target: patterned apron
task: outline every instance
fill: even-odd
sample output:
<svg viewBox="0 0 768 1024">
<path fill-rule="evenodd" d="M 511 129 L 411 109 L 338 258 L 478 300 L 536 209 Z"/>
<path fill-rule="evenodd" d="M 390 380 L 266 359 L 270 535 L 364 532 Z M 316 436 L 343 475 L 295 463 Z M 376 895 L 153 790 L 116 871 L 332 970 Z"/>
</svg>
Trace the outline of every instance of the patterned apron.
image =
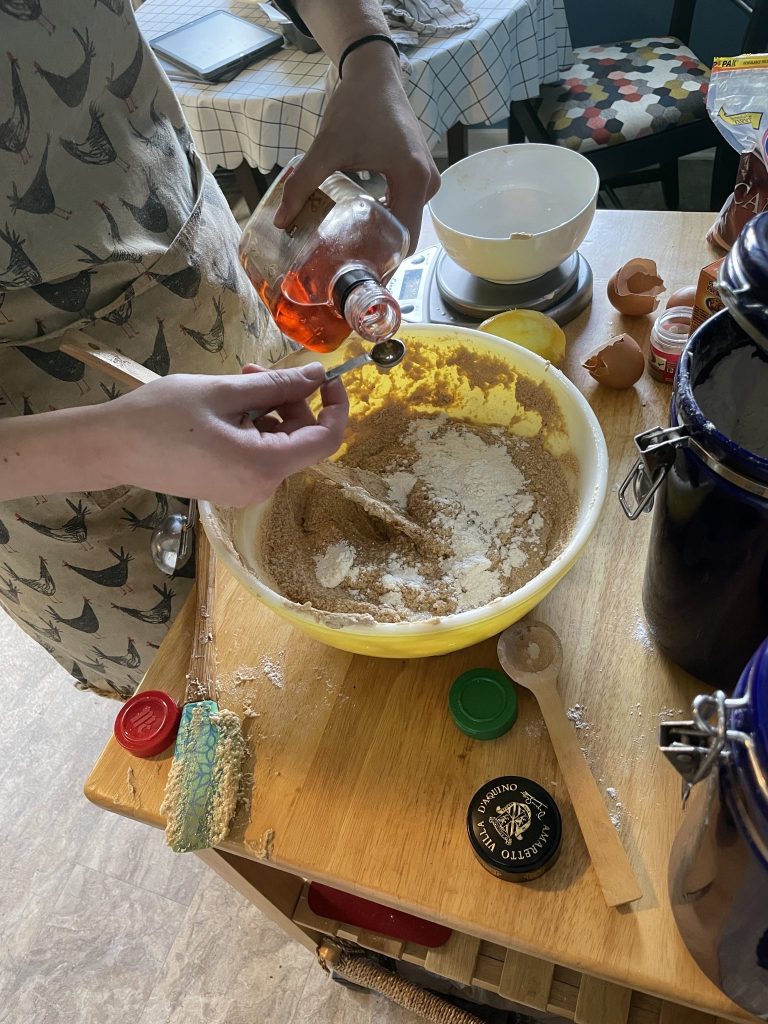
<svg viewBox="0 0 768 1024">
<path fill-rule="evenodd" d="M 68 0 L 67 4 L 0 3 L 0 35 L 9 51 L 4 77 L 0 65 L 0 180 L 9 205 L 0 209 L 0 418 L 112 401 L 122 389 L 100 373 L 57 351 L 62 337 L 73 326 L 162 375 L 170 373 L 237 373 L 245 362 L 274 363 L 289 347 L 275 328 L 236 259 L 239 230 L 218 185 L 195 153 L 172 90 L 137 29 L 129 3 L 119 0 Z M 194 558 L 170 579 L 153 565 L 148 544 L 153 530 L 169 512 L 186 510 L 186 500 L 125 486 L 106 491 L 27 498 L 0 504 L 0 605 L 72 675 L 76 686 L 125 697 L 133 692 L 193 584 Z M 48 69 L 61 64 L 68 76 Z"/>
</svg>

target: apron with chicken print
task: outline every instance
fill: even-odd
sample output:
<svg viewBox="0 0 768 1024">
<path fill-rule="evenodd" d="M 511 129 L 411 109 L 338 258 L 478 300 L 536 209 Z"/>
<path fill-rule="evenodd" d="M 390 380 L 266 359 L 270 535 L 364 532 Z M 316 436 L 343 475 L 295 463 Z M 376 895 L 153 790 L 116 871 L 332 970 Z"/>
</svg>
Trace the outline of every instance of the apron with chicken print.
<svg viewBox="0 0 768 1024">
<path fill-rule="evenodd" d="M 124 389 L 57 349 L 66 330 L 77 328 L 162 375 L 170 373 L 237 373 L 245 362 L 275 363 L 288 350 L 236 259 L 239 230 L 214 179 L 195 152 L 173 91 L 138 29 L 128 0 L 0 0 L 0 267 L 0 418 L 115 400 Z M 78 686 L 125 698 L 133 692 L 193 584 L 194 557 L 171 579 L 154 567 L 149 548 L 151 533 L 169 512 L 186 511 L 187 501 L 127 486 L 108 491 L 35 497 L 0 503 L 0 605 L 65 668 Z"/>
</svg>

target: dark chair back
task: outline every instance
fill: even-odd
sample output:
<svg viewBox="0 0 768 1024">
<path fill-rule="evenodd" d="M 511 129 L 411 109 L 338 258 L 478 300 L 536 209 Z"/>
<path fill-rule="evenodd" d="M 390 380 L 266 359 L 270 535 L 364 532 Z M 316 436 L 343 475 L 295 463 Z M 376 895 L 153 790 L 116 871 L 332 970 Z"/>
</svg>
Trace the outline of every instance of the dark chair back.
<svg viewBox="0 0 768 1024">
<path fill-rule="evenodd" d="M 763 52 L 768 42 L 768 0 L 754 0 L 750 3 L 745 0 L 728 0 L 732 5 L 748 16 L 747 25 L 741 42 L 740 53 Z M 669 34 L 676 37 L 689 46 L 692 26 L 697 0 L 675 0 L 670 22 Z"/>
</svg>

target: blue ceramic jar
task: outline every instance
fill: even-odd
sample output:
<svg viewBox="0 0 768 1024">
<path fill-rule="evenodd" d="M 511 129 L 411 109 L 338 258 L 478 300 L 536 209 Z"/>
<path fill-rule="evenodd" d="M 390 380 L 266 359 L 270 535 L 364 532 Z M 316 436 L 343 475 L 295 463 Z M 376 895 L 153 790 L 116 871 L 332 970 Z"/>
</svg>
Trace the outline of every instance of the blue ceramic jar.
<svg viewBox="0 0 768 1024">
<path fill-rule="evenodd" d="M 684 349 L 674 382 L 669 427 L 649 430 L 635 438 L 640 457 L 620 489 L 621 502 L 630 519 L 653 506 L 654 514 L 643 589 L 643 604 L 650 631 L 661 649 L 677 664 L 706 682 L 730 691 L 751 654 L 768 633 L 768 451 L 756 453 L 726 434 L 701 406 L 704 385 L 726 357 L 733 355 L 768 376 L 768 277 L 768 213 L 749 221 L 723 265 L 719 287 L 729 307 L 700 325 Z M 768 382 L 764 391 L 745 388 L 741 395 L 730 380 L 730 391 L 720 399 L 725 421 L 733 419 L 728 403 L 751 402 L 753 416 L 768 418 Z"/>
<path fill-rule="evenodd" d="M 693 721 L 663 724 L 661 731 L 662 750 L 684 778 L 684 803 L 690 793 L 683 825 L 674 842 L 670 859 L 669 886 L 671 903 L 680 934 L 701 968 L 733 1001 L 763 1019 L 768 1019 L 768 640 L 762 642 L 742 673 L 730 700 L 722 691 L 695 699 Z"/>
</svg>

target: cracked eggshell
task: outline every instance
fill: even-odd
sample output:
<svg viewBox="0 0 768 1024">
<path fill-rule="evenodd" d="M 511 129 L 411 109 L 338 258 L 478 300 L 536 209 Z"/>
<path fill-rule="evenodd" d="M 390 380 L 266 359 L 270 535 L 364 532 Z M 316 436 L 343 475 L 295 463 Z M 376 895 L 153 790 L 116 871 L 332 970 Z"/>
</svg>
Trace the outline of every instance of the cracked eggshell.
<svg viewBox="0 0 768 1024">
<path fill-rule="evenodd" d="M 642 376 L 645 364 L 645 358 L 638 344 L 630 335 L 622 334 L 614 338 L 591 354 L 583 364 L 593 378 L 604 386 L 619 389 L 632 387 Z"/>
<path fill-rule="evenodd" d="M 617 270 L 608 282 L 607 295 L 610 302 L 620 313 L 630 316 L 642 316 L 653 312 L 658 306 L 660 293 L 664 291 L 664 282 L 658 274 L 655 261 L 644 258 L 633 258 Z"/>
</svg>

